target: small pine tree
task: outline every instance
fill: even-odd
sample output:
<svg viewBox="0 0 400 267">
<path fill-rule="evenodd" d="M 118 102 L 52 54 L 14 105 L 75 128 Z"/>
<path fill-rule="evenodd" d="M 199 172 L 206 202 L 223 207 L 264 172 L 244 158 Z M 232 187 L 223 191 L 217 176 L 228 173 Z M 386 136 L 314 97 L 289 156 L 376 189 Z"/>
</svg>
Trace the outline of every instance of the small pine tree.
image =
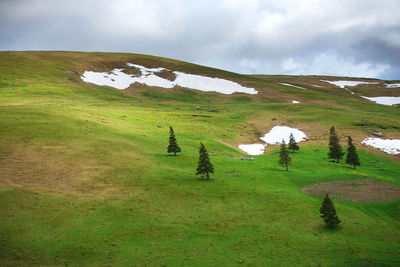
<svg viewBox="0 0 400 267">
<path fill-rule="evenodd" d="M 292 133 L 291 133 L 289 138 L 289 142 L 288 146 L 290 150 L 291 148 L 292 152 L 295 152 L 295 150 L 299 150 L 299 146 L 298 146 L 296 141 Z"/>
<path fill-rule="evenodd" d="M 208 153 L 203 143 L 200 143 L 199 154 L 199 158 L 197 170 L 196 175 L 201 175 L 203 178 L 203 175 L 205 175 L 208 181 L 209 179 L 209 173 L 214 173 L 214 169 L 213 166 L 210 161 Z"/>
<path fill-rule="evenodd" d="M 335 159 L 337 164 L 338 162 L 339 164 L 339 160 L 343 157 L 344 153 L 342 150 L 342 148 L 339 142 L 339 139 L 337 135 L 333 126 L 332 126 L 330 130 L 329 148 L 329 152 L 328 154 L 329 158 Z"/>
<path fill-rule="evenodd" d="M 352 144 L 352 139 L 349 135 L 348 138 L 348 146 L 347 150 L 346 163 L 352 165 L 353 165 L 354 170 L 356 166 L 360 166 L 360 163 L 358 155 L 355 147 L 353 143 Z"/>
<path fill-rule="evenodd" d="M 320 213 L 323 215 L 319 216 L 324 219 L 324 221 L 328 227 L 332 228 L 339 224 L 341 222 L 338 217 L 336 213 L 336 210 L 333 203 L 328 194 L 327 193 L 324 199 L 320 208 Z"/>
<path fill-rule="evenodd" d="M 291 160 L 284 140 L 282 140 L 282 145 L 281 143 L 280 149 L 279 162 L 281 166 L 286 167 L 286 171 L 288 171 L 288 165 L 290 164 Z"/>
<path fill-rule="evenodd" d="M 181 152 L 181 148 L 178 146 L 174 132 L 173 128 L 170 125 L 170 129 L 169 144 L 167 150 L 168 153 L 174 153 L 174 156 L 176 156 L 176 153 Z"/>
</svg>

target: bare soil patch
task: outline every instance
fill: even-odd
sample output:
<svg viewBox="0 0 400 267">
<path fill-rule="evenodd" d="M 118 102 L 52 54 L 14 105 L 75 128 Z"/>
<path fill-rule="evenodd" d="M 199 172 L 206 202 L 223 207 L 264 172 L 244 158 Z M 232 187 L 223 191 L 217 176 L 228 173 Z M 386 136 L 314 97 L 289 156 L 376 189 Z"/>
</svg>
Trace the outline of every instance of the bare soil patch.
<svg viewBox="0 0 400 267">
<path fill-rule="evenodd" d="M 104 196 L 117 191 L 114 186 L 106 185 L 98 182 L 95 178 L 101 168 L 92 162 L 85 160 L 73 160 L 64 155 L 61 151 L 63 147 L 28 147 L 30 148 L 17 149 L 11 152 L 0 154 L 0 187 L 15 187 L 39 190 L 51 191 L 83 196 L 94 197 Z"/>
<path fill-rule="evenodd" d="M 359 179 L 355 180 L 345 180 L 335 181 L 312 185 L 302 188 L 302 192 L 319 197 L 323 197 L 327 192 L 333 199 L 349 201 L 356 203 L 371 203 L 395 200 L 400 199 L 400 187 L 395 185 L 370 179 Z"/>
<path fill-rule="evenodd" d="M 171 81 L 175 81 L 176 77 L 175 73 L 173 71 L 169 70 L 165 70 L 167 69 L 163 70 L 159 72 L 154 73 L 155 75 L 168 80 Z"/>
</svg>

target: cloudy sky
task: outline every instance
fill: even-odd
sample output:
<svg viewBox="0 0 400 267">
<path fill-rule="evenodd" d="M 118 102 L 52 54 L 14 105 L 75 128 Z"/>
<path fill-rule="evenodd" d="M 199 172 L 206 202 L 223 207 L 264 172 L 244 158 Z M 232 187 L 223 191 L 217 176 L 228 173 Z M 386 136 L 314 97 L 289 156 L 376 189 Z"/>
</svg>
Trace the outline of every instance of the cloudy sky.
<svg viewBox="0 0 400 267">
<path fill-rule="evenodd" d="M 400 79 L 400 0 L 215 0 L 64 0 L 0 0 L 0 50 L 60 50 L 125 52 L 142 53 L 173 58 L 243 73 L 288 74 L 318 74 L 396 79 Z"/>
</svg>

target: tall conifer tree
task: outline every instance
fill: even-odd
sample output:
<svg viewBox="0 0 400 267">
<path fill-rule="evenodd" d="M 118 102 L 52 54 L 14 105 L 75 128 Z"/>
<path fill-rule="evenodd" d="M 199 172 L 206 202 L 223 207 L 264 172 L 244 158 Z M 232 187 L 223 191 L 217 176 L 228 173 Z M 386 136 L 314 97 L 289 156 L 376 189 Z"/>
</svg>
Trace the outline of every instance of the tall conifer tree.
<svg viewBox="0 0 400 267">
<path fill-rule="evenodd" d="M 328 194 L 327 193 L 324 199 L 320 208 L 321 218 L 323 218 L 327 226 L 332 228 L 339 224 L 341 222 L 338 217 L 336 213 L 336 210 L 333 203 Z"/>
<path fill-rule="evenodd" d="M 339 164 L 339 160 L 343 157 L 344 153 L 342 150 L 342 148 L 339 142 L 339 139 L 337 135 L 333 126 L 330 129 L 329 149 L 329 153 L 328 154 L 329 158 L 335 159 L 337 164 L 338 162 Z"/>
<path fill-rule="evenodd" d="M 288 165 L 289 165 L 291 161 L 288 150 L 287 151 L 286 145 L 284 140 L 283 139 L 280 147 L 279 162 L 281 166 L 286 167 L 286 171 L 288 171 Z"/>
<path fill-rule="evenodd" d="M 196 175 L 201 175 L 203 178 L 203 175 L 205 175 L 207 180 L 209 180 L 209 173 L 214 173 L 214 169 L 213 166 L 210 161 L 208 153 L 203 143 L 200 143 L 199 153 L 199 157 L 198 166 L 196 171 Z"/>
<path fill-rule="evenodd" d="M 174 132 L 173 128 L 170 125 L 170 127 L 169 145 L 167 149 L 168 153 L 174 153 L 174 156 L 176 156 L 176 153 L 181 152 L 181 148 L 178 146 Z"/>
<path fill-rule="evenodd" d="M 289 142 L 288 146 L 290 150 L 291 149 L 294 153 L 296 151 L 294 150 L 299 150 L 299 146 L 298 146 L 296 141 L 293 135 L 293 133 L 291 133 L 289 138 Z"/>
<path fill-rule="evenodd" d="M 346 163 L 352 165 L 353 165 L 354 170 L 356 166 L 360 166 L 360 163 L 358 155 L 355 147 L 353 143 L 352 144 L 352 139 L 349 135 L 348 138 L 348 145 L 346 159 Z"/>
</svg>

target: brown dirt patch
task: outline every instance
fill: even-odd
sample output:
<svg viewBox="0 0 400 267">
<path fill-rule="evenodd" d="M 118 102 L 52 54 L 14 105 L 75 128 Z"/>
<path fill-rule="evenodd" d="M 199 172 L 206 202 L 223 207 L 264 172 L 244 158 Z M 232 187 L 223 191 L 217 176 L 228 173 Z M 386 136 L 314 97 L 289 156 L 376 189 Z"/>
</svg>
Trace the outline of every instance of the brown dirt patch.
<svg viewBox="0 0 400 267">
<path fill-rule="evenodd" d="M 335 181 L 312 185 L 302 188 L 302 192 L 319 197 L 323 197 L 327 193 L 333 198 L 339 200 L 350 201 L 356 203 L 370 203 L 395 200 L 400 199 L 400 187 L 395 185 L 369 179 L 358 179 L 356 180 L 345 180 Z"/>
<path fill-rule="evenodd" d="M 169 70 L 165 70 L 167 69 L 163 70 L 159 72 L 153 73 L 156 75 L 162 78 L 166 79 L 170 81 L 175 81 L 176 77 L 175 73 L 173 71 Z"/>
<path fill-rule="evenodd" d="M 19 148 L 7 153 L 4 152 L 0 154 L 0 187 L 14 187 L 38 190 L 43 190 L 90 197 L 101 197 L 118 191 L 114 186 L 102 184 L 96 181 L 95 177 L 99 172 L 102 169 L 94 163 L 84 159 L 74 160 L 62 153 L 65 148 L 56 146 L 56 147 Z"/>
</svg>

